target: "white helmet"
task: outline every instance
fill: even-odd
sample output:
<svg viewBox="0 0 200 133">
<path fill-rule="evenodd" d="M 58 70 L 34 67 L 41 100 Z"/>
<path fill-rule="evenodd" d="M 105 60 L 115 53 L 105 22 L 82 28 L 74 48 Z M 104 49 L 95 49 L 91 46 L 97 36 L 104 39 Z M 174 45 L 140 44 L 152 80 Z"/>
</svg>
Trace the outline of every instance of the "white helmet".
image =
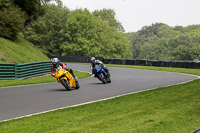
<svg viewBox="0 0 200 133">
<path fill-rule="evenodd" d="M 53 58 L 52 60 L 52 64 L 56 66 L 57 67 L 59 65 L 60 61 L 58 58 Z"/>
<path fill-rule="evenodd" d="M 95 60 L 95 57 L 91 57 L 91 61 Z"/>
</svg>

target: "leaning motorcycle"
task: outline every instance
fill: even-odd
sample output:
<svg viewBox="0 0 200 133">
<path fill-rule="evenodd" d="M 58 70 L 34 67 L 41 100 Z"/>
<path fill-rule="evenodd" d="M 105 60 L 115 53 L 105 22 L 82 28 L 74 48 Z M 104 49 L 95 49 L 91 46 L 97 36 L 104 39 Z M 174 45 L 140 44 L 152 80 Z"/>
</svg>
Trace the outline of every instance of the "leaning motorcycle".
<svg viewBox="0 0 200 133">
<path fill-rule="evenodd" d="M 96 77 L 105 84 L 108 83 L 112 82 L 111 81 L 110 77 L 110 73 L 105 71 L 101 66 L 97 65 L 96 65 L 94 69 L 92 70 L 92 74 L 96 75 L 94 76 Z"/>
<path fill-rule="evenodd" d="M 55 78 L 57 78 L 58 82 L 62 84 L 66 89 L 67 90 L 72 90 L 72 88 L 79 89 L 80 85 L 79 85 L 78 81 L 76 81 L 70 72 L 64 69 L 60 66 L 56 69 L 56 72 L 54 74 Z"/>
</svg>

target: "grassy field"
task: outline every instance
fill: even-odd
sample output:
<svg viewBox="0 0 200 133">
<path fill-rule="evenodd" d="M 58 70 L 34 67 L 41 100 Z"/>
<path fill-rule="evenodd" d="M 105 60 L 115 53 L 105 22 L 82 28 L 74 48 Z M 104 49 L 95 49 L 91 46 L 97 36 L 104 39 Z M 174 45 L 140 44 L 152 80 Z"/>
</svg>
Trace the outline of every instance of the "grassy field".
<svg viewBox="0 0 200 133">
<path fill-rule="evenodd" d="M 9 80 L 1 80 L 0 85 L 0 87 L 14 86 L 19 85 L 36 84 L 44 83 L 53 82 L 57 82 L 57 80 L 49 74 L 47 75 L 46 75 L 38 77 L 31 78 L 27 79 L 23 79 Z M 89 77 L 91 76 L 91 74 L 84 72 L 82 72 L 74 70 L 74 74 L 78 77 L 78 79 Z"/>
<path fill-rule="evenodd" d="M 169 87 L 164 87 L 152 90 L 124 96 L 108 100 L 85 105 L 63 109 L 57 111 L 53 111 L 48 113 L 23 118 L 0 123 L 0 129 L 1 133 L 80 133 L 142 133 L 190 133 L 199 128 L 200 128 L 200 79 L 184 84 L 180 85 L 176 85 Z M 141 69 L 149 69 L 181 72 L 199 75 L 199 70 L 187 69 L 181 69 L 149 67 L 141 67 Z M 128 67 L 134 67 L 140 68 L 139 66 L 125 66 Z"/>
<path fill-rule="evenodd" d="M 16 63 L 20 64 L 30 62 L 47 61 L 50 59 L 45 55 L 32 44 L 29 42 L 25 40 L 20 37 L 16 40 L 14 41 L 10 41 L 6 39 L 0 37 L 0 63 Z"/>
</svg>

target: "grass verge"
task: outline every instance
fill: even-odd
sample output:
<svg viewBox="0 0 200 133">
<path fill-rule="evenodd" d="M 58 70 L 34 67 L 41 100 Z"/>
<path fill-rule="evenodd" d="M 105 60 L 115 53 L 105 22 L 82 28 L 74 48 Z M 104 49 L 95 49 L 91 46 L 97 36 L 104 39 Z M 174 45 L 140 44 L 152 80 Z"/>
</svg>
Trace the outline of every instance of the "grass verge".
<svg viewBox="0 0 200 133">
<path fill-rule="evenodd" d="M 146 66 L 142 66 L 126 65 L 120 65 L 108 64 L 105 66 L 118 67 L 123 67 L 127 68 L 142 69 L 148 70 L 163 71 L 174 72 L 181 73 L 190 74 L 200 76 L 200 69 L 193 69 L 177 68 L 162 67 Z"/>
<path fill-rule="evenodd" d="M 75 133 L 79 132 L 84 133 L 130 133 L 188 133 L 192 132 L 200 127 L 200 79 L 194 81 L 180 85 L 176 85 L 168 87 L 163 87 L 156 89 L 152 90 L 128 95 L 108 100 L 80 106 L 63 109 L 33 116 L 5 122 L 0 122 L 0 129 L 1 133 L 9 133 L 13 132 L 18 133 L 64 133 Z M 178 69 L 162 68 L 165 71 L 170 71 L 181 72 L 192 74 L 199 75 L 199 70 L 189 69 Z M 151 67 L 146 69 L 154 69 L 160 70 L 161 68 Z"/>
<path fill-rule="evenodd" d="M 25 40 L 21 37 L 19 36 L 17 40 L 13 41 L 8 40 L 0 37 L 0 63 L 15 63 L 19 64 L 31 62 L 46 61 L 50 59 L 45 55 L 35 46 L 29 42 Z"/>
<path fill-rule="evenodd" d="M 14 86 L 19 85 L 36 84 L 44 83 L 53 82 L 57 82 L 56 78 L 52 77 L 49 73 L 48 75 L 37 77 L 27 79 L 23 79 L 9 80 L 1 80 L 0 85 L 0 87 Z M 91 76 L 91 74 L 84 72 L 82 72 L 74 70 L 74 74 L 78 77 L 78 79 L 89 77 Z"/>
</svg>

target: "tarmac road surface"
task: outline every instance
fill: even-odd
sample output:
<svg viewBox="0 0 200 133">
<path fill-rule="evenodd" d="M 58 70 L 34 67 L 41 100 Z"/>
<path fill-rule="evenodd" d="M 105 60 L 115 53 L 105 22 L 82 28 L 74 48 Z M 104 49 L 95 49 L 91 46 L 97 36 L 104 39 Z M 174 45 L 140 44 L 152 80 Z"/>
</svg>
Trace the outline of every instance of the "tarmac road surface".
<svg viewBox="0 0 200 133">
<path fill-rule="evenodd" d="M 79 80 L 80 85 L 80 89 L 76 90 L 69 91 L 65 91 L 65 88 L 60 84 L 56 82 L 55 83 L 51 83 L 35 85 L 30 85 L 11 87 L 0 88 L 0 121 L 3 121 L 11 119 L 39 113 L 60 108 L 66 107 L 79 104 L 107 98 L 125 94 L 152 89 L 154 88 L 172 85 L 193 80 L 197 79 L 197 76 L 168 72 L 145 70 L 126 68 L 112 67 L 108 67 L 109 71 L 110 69 L 112 83 L 108 84 L 103 84 L 97 79 L 93 77 L 88 78 Z M 68 63 L 68 67 L 73 69 L 85 71 L 91 72 L 89 65 L 69 64 Z"/>
</svg>

